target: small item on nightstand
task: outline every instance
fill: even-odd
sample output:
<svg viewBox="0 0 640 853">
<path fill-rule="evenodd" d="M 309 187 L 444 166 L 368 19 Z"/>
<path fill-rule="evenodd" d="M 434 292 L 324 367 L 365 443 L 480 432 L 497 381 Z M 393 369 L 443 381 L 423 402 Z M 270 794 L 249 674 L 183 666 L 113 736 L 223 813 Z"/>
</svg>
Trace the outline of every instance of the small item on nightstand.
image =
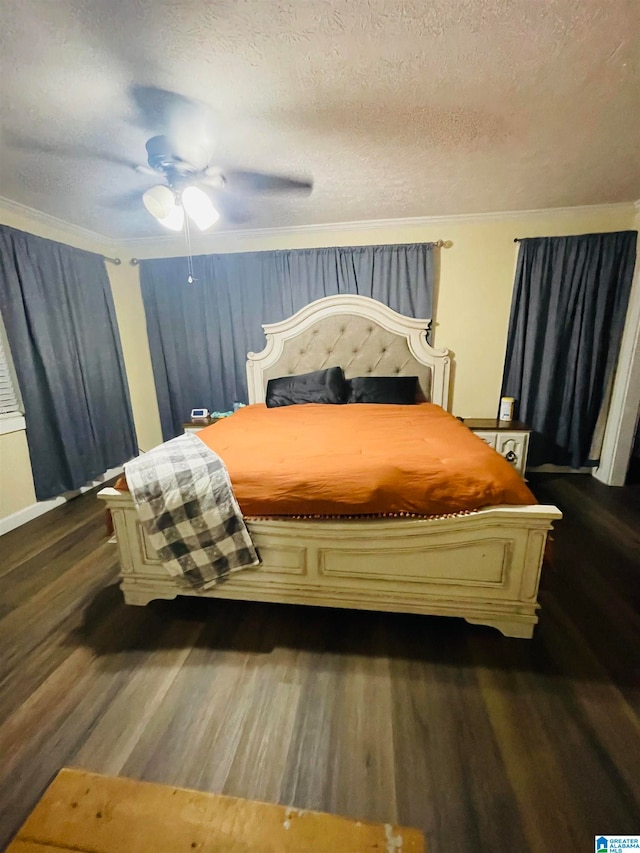
<svg viewBox="0 0 640 853">
<path fill-rule="evenodd" d="M 206 408 L 195 408 L 191 410 L 191 422 L 199 424 L 205 424 L 209 423 L 209 410 Z"/>
<path fill-rule="evenodd" d="M 501 398 L 499 414 L 499 420 L 502 421 L 509 422 L 513 419 L 514 405 L 515 401 L 513 397 L 505 397 L 507 396 Z"/>
</svg>

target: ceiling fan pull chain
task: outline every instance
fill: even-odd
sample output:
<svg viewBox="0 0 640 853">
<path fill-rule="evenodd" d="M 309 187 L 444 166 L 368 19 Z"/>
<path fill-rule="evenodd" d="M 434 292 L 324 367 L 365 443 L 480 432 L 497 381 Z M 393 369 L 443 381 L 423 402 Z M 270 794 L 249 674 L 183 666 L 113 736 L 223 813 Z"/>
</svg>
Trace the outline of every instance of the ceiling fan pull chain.
<svg viewBox="0 0 640 853">
<path fill-rule="evenodd" d="M 192 253 L 191 235 L 190 228 L 189 217 L 185 216 L 184 228 L 185 230 L 185 236 L 187 248 L 187 262 L 188 270 L 187 283 L 192 284 L 198 280 L 194 276 L 194 271 Z"/>
</svg>

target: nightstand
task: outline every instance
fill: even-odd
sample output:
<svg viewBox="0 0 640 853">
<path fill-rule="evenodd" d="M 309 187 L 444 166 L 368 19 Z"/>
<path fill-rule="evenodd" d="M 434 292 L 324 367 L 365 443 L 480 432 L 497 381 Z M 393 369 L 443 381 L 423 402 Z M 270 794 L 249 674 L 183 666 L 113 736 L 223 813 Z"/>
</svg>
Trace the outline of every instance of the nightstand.
<svg viewBox="0 0 640 853">
<path fill-rule="evenodd" d="M 220 419 L 209 417 L 207 422 L 199 423 L 195 423 L 191 422 L 183 423 L 183 427 L 184 433 L 193 432 L 198 432 L 203 429 L 212 424 L 217 422 Z"/>
<path fill-rule="evenodd" d="M 495 419 L 480 419 L 464 418 L 464 424 L 510 462 L 523 477 L 526 469 L 529 440 L 531 428 L 523 423 L 513 420 L 508 422 Z"/>
</svg>

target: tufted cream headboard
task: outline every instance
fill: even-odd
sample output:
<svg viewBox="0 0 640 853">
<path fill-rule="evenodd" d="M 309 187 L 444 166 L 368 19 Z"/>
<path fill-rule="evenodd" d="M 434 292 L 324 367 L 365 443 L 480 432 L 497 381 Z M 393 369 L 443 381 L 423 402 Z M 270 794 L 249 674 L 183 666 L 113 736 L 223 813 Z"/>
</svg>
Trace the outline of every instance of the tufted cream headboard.
<svg viewBox="0 0 640 853">
<path fill-rule="evenodd" d="M 286 320 L 263 326 L 267 342 L 261 353 L 249 353 L 247 363 L 249 403 L 264 402 L 267 382 L 272 378 L 309 372 L 333 366 L 342 366 L 347 377 L 368 376 L 417 375 L 424 398 L 447 408 L 448 399 L 450 358 L 447 350 L 436 350 L 427 344 L 426 333 L 430 320 L 409 318 L 368 297 L 353 295 L 338 295 L 324 298 L 311 303 Z"/>
</svg>

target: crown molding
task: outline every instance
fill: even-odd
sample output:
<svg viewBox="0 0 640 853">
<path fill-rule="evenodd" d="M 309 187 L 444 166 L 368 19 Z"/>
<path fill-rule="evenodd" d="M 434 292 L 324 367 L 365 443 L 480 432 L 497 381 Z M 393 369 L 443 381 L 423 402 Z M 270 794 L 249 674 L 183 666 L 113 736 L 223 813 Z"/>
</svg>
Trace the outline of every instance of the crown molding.
<svg viewBox="0 0 640 853">
<path fill-rule="evenodd" d="M 105 251 L 112 251 L 120 246 L 121 242 L 39 210 L 19 203 L 5 197 L 0 196 L 0 223 L 20 229 L 21 225 L 14 225 L 12 219 L 26 220 L 29 225 L 42 227 L 42 230 L 58 232 L 61 237 L 70 239 L 77 247 L 82 248 L 87 244 L 95 247 L 98 243 Z"/>
<path fill-rule="evenodd" d="M 192 247 L 195 254 L 211 251 L 234 251 L 234 247 L 254 241 L 278 238 L 285 242 L 289 238 L 311 236 L 330 232 L 332 237 L 347 233 L 397 229 L 425 229 L 440 226 L 510 220 L 515 221 L 542 217 L 622 212 L 640 210 L 640 198 L 636 201 L 596 205 L 512 211 L 504 211 L 388 219 L 377 219 L 263 228 L 218 230 L 205 234 L 192 235 Z M 0 196 L 0 223 L 20 228 L 10 222 L 14 217 L 31 225 L 41 226 L 45 231 L 54 230 L 58 237 L 82 248 L 91 246 L 95 251 L 96 243 L 105 254 L 128 254 L 144 258 L 186 254 L 182 236 L 169 233 L 152 237 L 115 238 L 107 236 L 30 207 Z"/>
<path fill-rule="evenodd" d="M 331 236 L 356 232 L 366 232 L 404 228 L 426 229 L 441 226 L 510 220 L 515 221 L 542 217 L 607 213 L 634 212 L 634 202 L 516 211 L 490 212 L 439 216 L 409 217 L 393 219 L 378 219 L 252 229 L 219 230 L 204 234 L 192 235 L 192 248 L 195 255 L 214 250 L 233 251 L 232 245 L 273 238 L 302 237 L 331 232 Z M 159 252 L 166 257 L 172 251 L 179 255 L 186 253 L 181 235 L 168 234 L 149 238 L 124 238 L 115 242 L 119 250 L 125 253 L 131 253 L 135 256 L 152 258 Z M 447 235 L 443 233 L 442 238 L 447 240 Z"/>
</svg>

